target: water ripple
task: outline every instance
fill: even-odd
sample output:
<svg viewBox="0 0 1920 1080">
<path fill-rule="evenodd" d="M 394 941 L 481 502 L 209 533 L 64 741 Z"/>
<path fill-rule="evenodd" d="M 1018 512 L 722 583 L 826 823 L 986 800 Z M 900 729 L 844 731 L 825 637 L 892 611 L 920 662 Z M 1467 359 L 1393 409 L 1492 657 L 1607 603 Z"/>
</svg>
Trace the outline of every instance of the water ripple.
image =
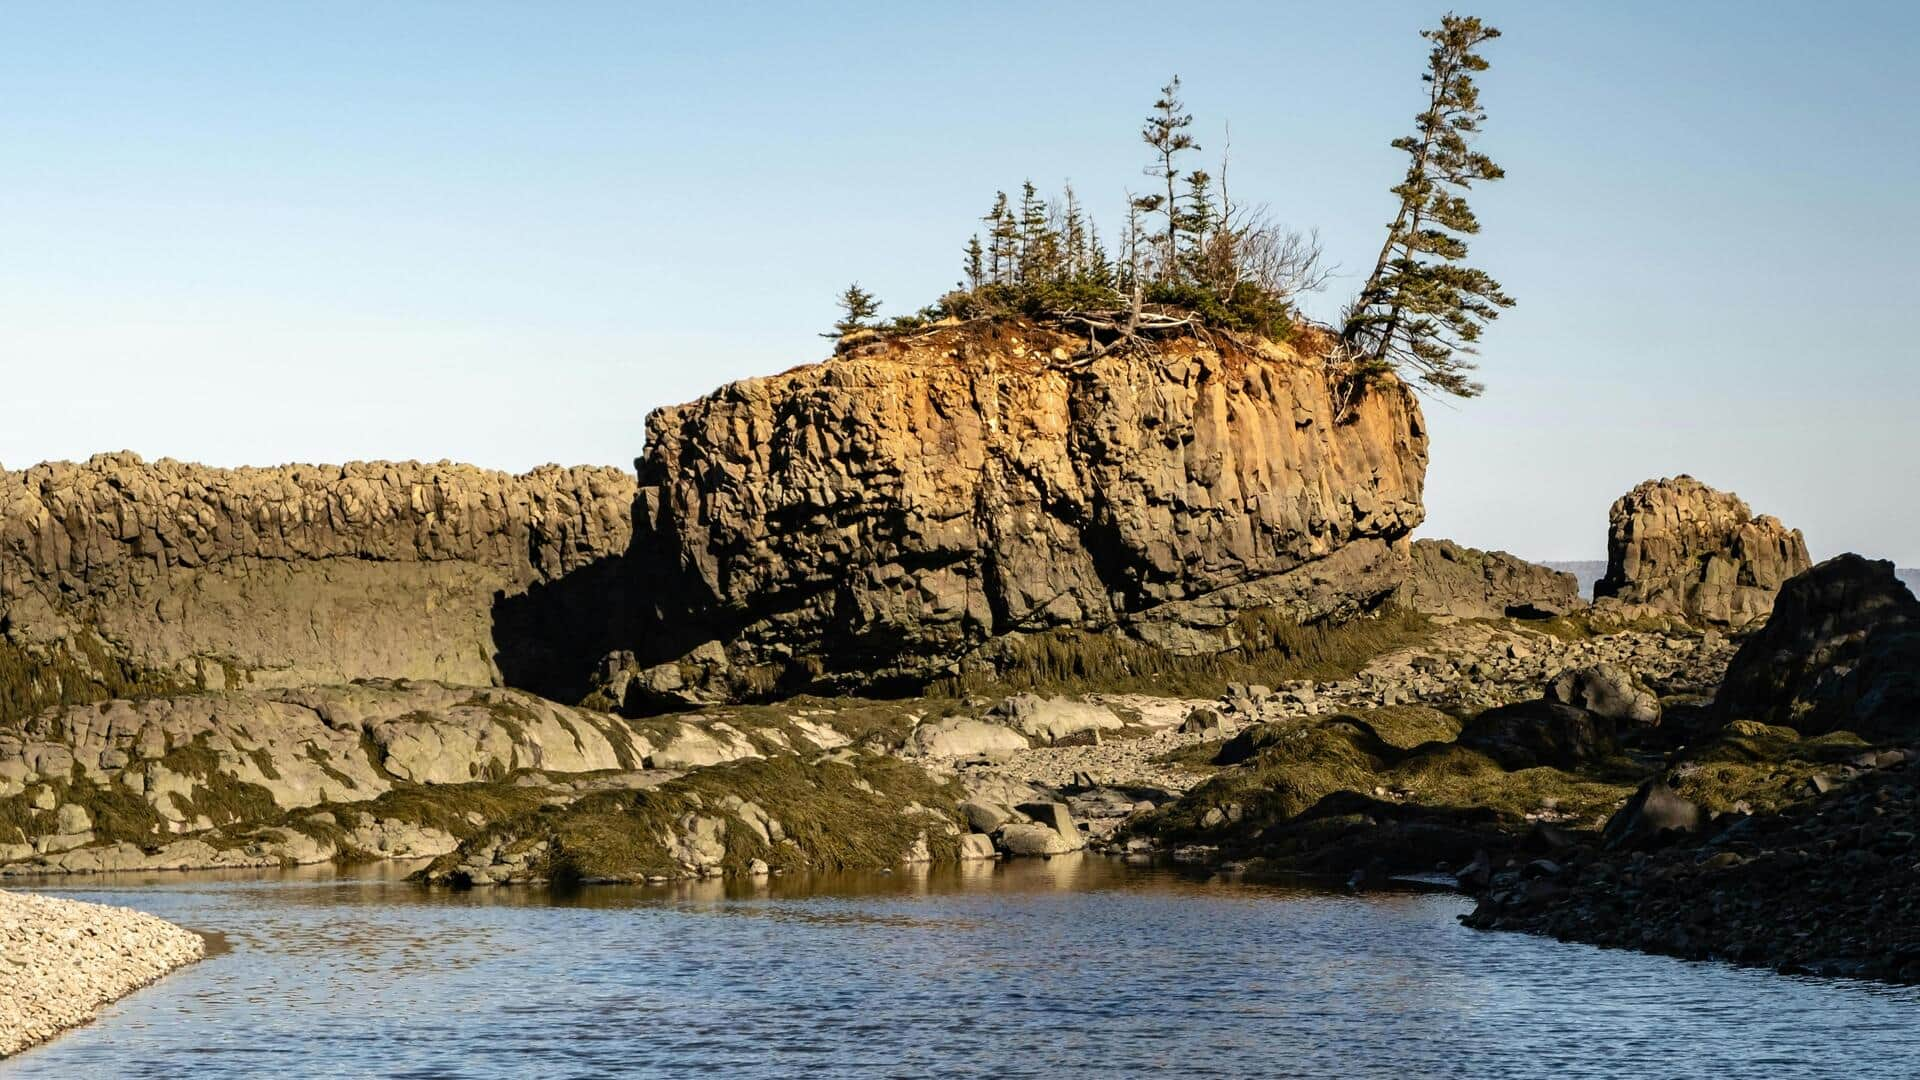
<svg viewBox="0 0 1920 1080">
<path fill-rule="evenodd" d="M 102 1021 L 0 1066 L 0 1076 L 569 1076 L 646 1075 L 1109 1076 L 1173 1071 L 1188 1076 L 1728 1077 L 1901 1075 L 1920 1047 L 1920 994 L 1906 989 L 1796 978 L 1459 928 L 1460 898 L 1433 894 L 1351 897 L 1295 890 L 1211 884 L 1088 858 L 860 877 L 650 889 L 598 888 L 565 895 L 521 889 L 432 894 L 381 876 L 335 879 L 313 870 L 261 879 L 186 877 L 56 883 L 47 892 L 139 908 L 227 936 L 231 949 L 109 1009 Z"/>
</svg>

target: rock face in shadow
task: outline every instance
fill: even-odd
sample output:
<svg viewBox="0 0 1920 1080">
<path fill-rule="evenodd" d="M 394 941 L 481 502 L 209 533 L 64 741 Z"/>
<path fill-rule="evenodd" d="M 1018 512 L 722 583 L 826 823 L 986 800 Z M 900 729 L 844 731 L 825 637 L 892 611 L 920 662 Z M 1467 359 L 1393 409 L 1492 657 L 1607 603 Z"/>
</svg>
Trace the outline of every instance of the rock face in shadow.
<svg viewBox="0 0 1920 1080">
<path fill-rule="evenodd" d="M 1715 701 L 1722 720 L 1754 720 L 1789 726 L 1809 735 L 1843 729 L 1870 737 L 1920 735 L 1920 603 L 1896 577 L 1892 564 L 1847 554 L 1825 561 L 1785 583 L 1766 626 L 1740 646 Z"/>
<path fill-rule="evenodd" d="M 1415 399 L 1390 379 L 1339 420 L 1325 369 L 1278 345 L 1251 351 L 1189 339 L 1163 343 L 1158 355 L 1068 361 L 1081 339 L 1002 321 L 875 343 L 776 376 L 738 381 L 690 404 L 659 410 L 649 417 L 634 561 L 655 575 L 646 589 L 661 633 L 632 647 L 638 667 L 676 661 L 713 641 L 696 675 L 722 665 L 733 682 L 766 687 L 914 679 L 949 667 L 985 640 L 1060 627 L 1118 631 L 1179 653 L 1230 648 L 1233 618 L 1246 608 L 1273 607 L 1300 618 L 1355 612 L 1376 604 L 1395 587 L 1394 543 L 1420 522 L 1427 439 Z"/>
<path fill-rule="evenodd" d="M 1567 614 L 1584 606 L 1575 576 L 1498 551 L 1489 552 L 1464 547 L 1451 541 L 1420 539 L 1408 545 L 1404 600 L 1411 608 L 1428 614 L 1472 618 L 1544 618 Z"/>
<path fill-rule="evenodd" d="M 64 661 L 83 677 L 106 662 L 154 672 L 179 687 L 292 686 L 385 675 L 484 684 L 538 667 L 537 648 L 514 635 L 539 618 L 503 619 L 506 640 L 495 640 L 495 603 L 568 580 L 624 555 L 630 541 L 634 481 L 618 469 L 546 466 L 518 476 L 454 464 L 387 463 L 218 469 L 121 453 L 0 472 L 0 645 L 51 670 Z M 575 604 L 571 619 L 574 628 L 608 621 L 607 611 Z"/>
<path fill-rule="evenodd" d="M 1608 570 L 1596 586 L 1596 598 L 1629 614 L 1673 615 L 1699 622 L 1737 627 L 1765 618 L 1782 583 L 1812 565 L 1803 537 L 1771 516 L 1754 516 L 1746 503 L 1732 493 L 1715 490 L 1687 475 L 1642 483 L 1614 503 L 1609 513 Z"/>
</svg>

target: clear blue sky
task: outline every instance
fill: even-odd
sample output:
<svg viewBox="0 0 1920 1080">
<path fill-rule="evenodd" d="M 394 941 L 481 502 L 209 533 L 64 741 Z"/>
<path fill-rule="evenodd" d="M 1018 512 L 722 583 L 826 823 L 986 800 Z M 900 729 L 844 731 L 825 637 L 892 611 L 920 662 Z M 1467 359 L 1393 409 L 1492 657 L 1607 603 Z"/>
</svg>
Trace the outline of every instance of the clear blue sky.
<svg viewBox="0 0 1920 1080">
<path fill-rule="evenodd" d="M 1414 35 L 1444 8 L 1402 3 L 795 5 L 484 4 L 5 4 L 0 11 L 0 458 L 8 467 L 120 448 L 222 464 L 385 457 L 450 458 L 518 469 L 545 461 L 631 463 L 650 408 L 820 356 L 835 292 L 857 278 L 899 312 L 928 301 L 958 277 L 959 248 L 996 188 L 1067 181 L 1110 213 L 1139 178 L 1138 120 L 1168 73 L 1181 73 L 1209 157 L 1231 121 L 1235 191 L 1322 235 L 1346 274 L 1309 306 L 1331 316 L 1378 245 L 1400 161 L 1388 145 L 1417 111 L 1424 44 Z M 1507 35 L 1488 49 L 1486 148 L 1510 173 L 1475 199 L 1485 230 L 1473 253 L 1520 301 L 1486 338 L 1483 400 L 1431 405 L 1430 534 L 1548 559 L 1601 554 L 1608 502 L 1638 480 L 1687 470 L 1804 529 L 1817 555 L 1855 549 L 1920 565 L 1916 350 L 1910 324 L 1920 286 L 1920 4 L 1659 3 L 1474 5 Z"/>
</svg>

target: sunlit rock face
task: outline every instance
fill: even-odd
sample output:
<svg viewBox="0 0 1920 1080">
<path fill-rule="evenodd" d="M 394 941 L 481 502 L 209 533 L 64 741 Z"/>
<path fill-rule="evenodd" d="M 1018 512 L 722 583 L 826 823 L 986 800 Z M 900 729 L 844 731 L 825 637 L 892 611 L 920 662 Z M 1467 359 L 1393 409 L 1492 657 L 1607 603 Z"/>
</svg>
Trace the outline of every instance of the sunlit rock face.
<svg viewBox="0 0 1920 1080">
<path fill-rule="evenodd" d="M 1074 360 L 1085 339 L 1017 323 L 999 321 L 874 342 L 778 375 L 732 383 L 697 401 L 653 413 L 642 459 L 635 556 L 660 632 L 632 650 L 642 668 L 708 646 L 696 675 L 724 664 L 736 680 L 830 683 L 912 678 L 949 667 L 986 641 L 1061 627 L 1118 632 L 1180 653 L 1229 648 L 1237 613 L 1275 607 L 1299 619 L 1356 612 L 1392 592 L 1400 560 L 1393 547 L 1421 520 L 1427 438 L 1414 396 L 1387 378 L 1342 415 L 1327 368 L 1285 346 L 1242 347 L 1193 337 L 1164 343 L 1153 352 Z"/>
<path fill-rule="evenodd" d="M 1715 490 L 1687 475 L 1642 483 L 1615 502 L 1609 514 L 1608 573 L 1596 584 L 1596 596 L 1611 606 L 1637 612 L 1678 616 L 1705 623 L 1739 627 L 1766 617 L 1783 582 L 1812 565 L 1802 534 L 1770 516 L 1758 516 L 1735 494 Z"/>
</svg>

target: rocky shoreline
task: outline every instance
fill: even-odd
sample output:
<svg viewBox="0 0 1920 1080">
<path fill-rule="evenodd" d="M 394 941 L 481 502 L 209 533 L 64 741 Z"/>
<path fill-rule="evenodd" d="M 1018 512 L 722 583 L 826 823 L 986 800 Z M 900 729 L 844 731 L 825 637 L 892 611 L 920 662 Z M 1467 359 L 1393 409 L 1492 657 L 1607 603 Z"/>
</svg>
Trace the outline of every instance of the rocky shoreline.
<svg viewBox="0 0 1920 1080">
<path fill-rule="evenodd" d="M 200 935 L 150 915 L 129 909 L 0 890 L 0 1058 L 7 1057 L 93 1019 L 102 1007 L 206 955 L 206 944 Z"/>
<path fill-rule="evenodd" d="M 1328 874 L 1360 890 L 1446 869 L 1483 902 L 1472 923 L 1715 955 L 1742 950 L 1691 928 L 1687 889 L 1707 888 L 1737 926 L 1797 929 L 1745 903 L 1819 878 L 1742 876 L 1829 855 L 1873 865 L 1906 855 L 1849 814 L 1905 820 L 1902 753 L 1920 741 L 1920 614 L 1891 571 L 1844 558 L 1812 568 L 1800 533 L 1687 476 L 1640 484 L 1611 507 L 1606 572 L 1589 604 L 1571 576 L 1504 554 L 1418 539 L 1427 437 L 1416 399 L 1390 379 L 1345 409 L 1324 365 L 1290 345 L 1180 338 L 1144 355 L 1077 362 L 1059 331 L 1003 319 L 850 345 L 831 358 L 654 413 L 636 474 L 548 467 L 517 477 L 441 464 L 214 470 L 114 455 L 0 477 L 0 876 L 432 858 L 420 881 L 448 887 L 709 879 L 1098 851 L 1259 874 Z M 1759 946 L 1759 960 L 1803 965 L 1860 952 L 1842 944 Z M 1912 922 L 1905 908 L 1841 908 L 1878 924 L 1861 941 L 1894 945 Z M 1920 970 L 1904 962 L 1854 965 L 1883 978 Z"/>
</svg>

